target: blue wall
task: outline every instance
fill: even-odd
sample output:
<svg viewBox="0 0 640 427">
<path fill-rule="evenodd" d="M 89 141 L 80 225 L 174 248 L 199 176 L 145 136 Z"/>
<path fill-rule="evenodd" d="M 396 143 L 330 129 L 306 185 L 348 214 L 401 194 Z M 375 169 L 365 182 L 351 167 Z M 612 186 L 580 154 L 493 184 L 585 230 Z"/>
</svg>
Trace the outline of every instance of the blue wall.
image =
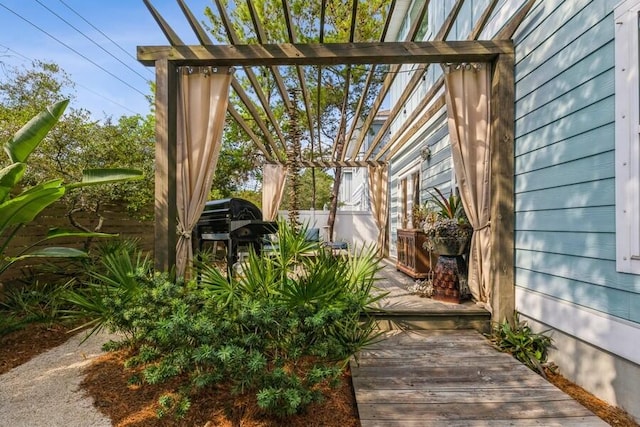
<svg viewBox="0 0 640 427">
<path fill-rule="evenodd" d="M 570 1 L 545 1 L 538 3 L 516 35 L 516 174 L 515 178 L 516 202 L 516 282 L 517 286 L 628 320 L 640 322 L 640 278 L 634 275 L 617 273 L 615 266 L 614 66 L 614 26 L 612 10 L 618 0 Z"/>
</svg>

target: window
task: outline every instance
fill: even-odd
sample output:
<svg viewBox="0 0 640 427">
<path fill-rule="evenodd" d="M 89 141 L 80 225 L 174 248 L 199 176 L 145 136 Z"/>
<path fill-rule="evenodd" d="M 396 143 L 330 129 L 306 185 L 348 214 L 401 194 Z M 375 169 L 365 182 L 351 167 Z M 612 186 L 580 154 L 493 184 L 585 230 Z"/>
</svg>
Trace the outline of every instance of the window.
<svg viewBox="0 0 640 427">
<path fill-rule="evenodd" d="M 617 5 L 614 12 L 615 32 L 615 153 L 616 195 L 616 266 L 618 271 L 636 274 L 640 274 L 640 142 L 639 134 L 640 128 L 639 44 L 640 0 L 626 0 Z"/>
<path fill-rule="evenodd" d="M 404 229 L 417 227 L 418 225 L 413 223 L 413 217 L 412 212 L 414 207 L 419 205 L 420 201 L 420 174 L 418 169 L 407 174 L 400 179 L 398 191 L 399 197 L 399 216 L 398 220 L 399 228 Z"/>
</svg>

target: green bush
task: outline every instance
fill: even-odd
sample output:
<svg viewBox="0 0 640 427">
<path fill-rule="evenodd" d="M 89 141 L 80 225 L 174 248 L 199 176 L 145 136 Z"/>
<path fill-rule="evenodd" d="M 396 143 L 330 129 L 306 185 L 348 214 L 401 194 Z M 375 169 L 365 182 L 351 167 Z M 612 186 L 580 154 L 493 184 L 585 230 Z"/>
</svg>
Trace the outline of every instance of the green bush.
<svg viewBox="0 0 640 427">
<path fill-rule="evenodd" d="M 552 339 L 543 333 L 534 333 L 525 321 L 520 321 L 518 312 L 514 312 L 513 326 L 507 321 L 494 325 L 490 339 L 495 346 L 501 351 L 510 353 L 517 359 L 533 370 L 539 372 L 542 376 L 546 377 L 543 367 L 547 360 L 549 347 L 552 345 Z"/>
<path fill-rule="evenodd" d="M 281 222 L 276 251 L 260 256 L 252 252 L 234 277 L 229 279 L 216 268 L 206 264 L 198 265 L 197 279 L 187 283 L 171 280 L 167 274 L 151 274 L 136 267 L 135 256 L 119 260 L 122 291 L 114 291 L 112 277 L 93 286 L 89 294 L 84 294 L 84 306 L 106 308 L 100 312 L 100 324 L 128 334 L 134 343 L 135 355 L 127 362 L 127 366 L 143 366 L 142 379 L 151 384 L 164 382 L 177 376 L 189 377 L 188 385 L 170 396 L 163 397 L 160 412 L 181 415 L 188 409 L 190 394 L 220 383 L 231 384 L 233 393 L 254 395 L 259 406 L 269 413 L 284 416 L 299 412 L 308 404 L 322 399 L 321 387 L 335 384 L 350 357 L 375 338 L 373 321 L 365 313 L 382 295 L 373 295 L 377 263 L 374 250 L 367 250 L 345 258 L 335 257 L 318 246 L 305 242 L 305 230 L 296 231 Z"/>
</svg>

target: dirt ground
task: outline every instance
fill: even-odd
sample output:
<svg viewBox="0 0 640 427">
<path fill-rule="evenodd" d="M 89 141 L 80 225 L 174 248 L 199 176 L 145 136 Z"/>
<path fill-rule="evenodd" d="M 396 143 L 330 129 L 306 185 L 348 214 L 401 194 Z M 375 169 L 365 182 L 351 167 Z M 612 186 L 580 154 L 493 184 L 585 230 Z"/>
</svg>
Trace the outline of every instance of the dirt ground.
<svg viewBox="0 0 640 427">
<path fill-rule="evenodd" d="M 249 397 L 231 398 L 227 390 L 219 389 L 194 398 L 187 418 L 177 421 L 171 416 L 158 420 L 156 413 L 158 397 L 177 384 L 167 384 L 160 386 L 135 386 L 127 384 L 132 372 L 122 367 L 127 355 L 123 352 L 106 354 L 88 368 L 82 386 L 93 399 L 97 408 L 111 419 L 115 426 L 139 427 L 154 426 L 220 426 L 273 427 L 282 425 L 282 421 L 263 417 Z M 32 325 L 27 328 L 0 338 L 0 374 L 4 373 L 48 349 L 56 346 L 69 339 L 68 330 L 60 326 Z M 348 373 L 343 376 L 340 387 L 330 391 L 327 401 L 309 408 L 307 412 L 287 421 L 287 425 L 295 427 L 310 426 L 335 426 L 354 427 L 359 425 L 357 411 Z M 612 407 L 556 373 L 547 372 L 549 380 L 611 425 L 623 427 L 640 427 L 628 414 L 618 408 Z"/>
</svg>

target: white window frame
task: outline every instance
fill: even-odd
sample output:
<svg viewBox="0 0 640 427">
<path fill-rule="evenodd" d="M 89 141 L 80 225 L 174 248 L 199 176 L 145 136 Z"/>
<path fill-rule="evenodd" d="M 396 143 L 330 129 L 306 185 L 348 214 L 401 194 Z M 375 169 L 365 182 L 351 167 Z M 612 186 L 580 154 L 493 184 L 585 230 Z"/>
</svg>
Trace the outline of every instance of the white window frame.
<svg viewBox="0 0 640 427">
<path fill-rule="evenodd" d="M 614 10 L 615 40 L 615 165 L 616 207 L 616 270 L 622 272 L 636 274 L 640 274 L 640 108 L 640 82 L 639 71 L 640 51 L 639 40 L 640 0 L 626 0 L 619 3 Z"/>
<path fill-rule="evenodd" d="M 405 225 L 405 228 L 412 228 L 412 211 L 414 204 L 414 193 L 416 190 L 414 187 L 413 174 L 418 174 L 418 192 L 420 191 L 421 173 L 421 162 L 414 162 L 401 171 L 398 176 L 398 228 L 404 228 L 401 226 Z M 404 180 L 406 183 L 406 200 L 403 199 L 402 184 Z M 406 211 L 403 211 L 403 209 L 406 202 Z M 406 220 L 406 224 L 402 224 L 404 219 Z"/>
</svg>

